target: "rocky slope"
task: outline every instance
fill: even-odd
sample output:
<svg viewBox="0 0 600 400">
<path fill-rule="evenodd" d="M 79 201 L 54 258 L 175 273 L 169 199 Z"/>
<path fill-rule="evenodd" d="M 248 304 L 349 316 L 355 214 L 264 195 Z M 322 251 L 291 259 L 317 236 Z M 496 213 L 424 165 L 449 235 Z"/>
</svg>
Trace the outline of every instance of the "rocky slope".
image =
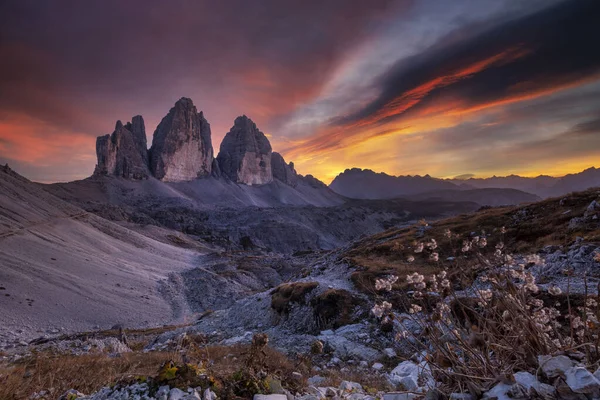
<svg viewBox="0 0 600 400">
<path fill-rule="evenodd" d="M 507 189 L 489 188 L 487 189 L 446 190 L 421 193 L 416 195 L 406 196 L 406 198 L 411 200 L 420 201 L 426 200 L 451 201 L 469 201 L 474 202 L 483 206 L 501 206 L 535 202 L 542 199 L 538 196 L 515 189 Z"/>
<path fill-rule="evenodd" d="M 50 330 L 57 331 L 89 330 L 96 326 L 109 327 L 118 323 L 134 326 L 144 326 L 160 324 L 183 317 L 183 312 L 176 315 L 170 304 L 159 291 L 159 281 L 167 279 L 170 272 L 188 269 L 194 266 L 200 250 L 185 249 L 168 243 L 167 236 L 176 233 L 158 229 L 148 235 L 141 234 L 87 212 L 54 196 L 7 168 L 1 168 L 0 173 L 0 310 L 0 343 L 16 337 L 31 339 Z M 190 242 L 190 248 L 202 249 L 201 245 Z"/>
<path fill-rule="evenodd" d="M 476 210 L 480 205 L 470 202 L 415 202 L 403 200 L 385 201 L 349 201 L 303 176 L 299 178 L 295 188 L 276 180 L 268 184 L 257 186 L 240 185 L 220 179 L 208 178 L 188 182 L 166 183 L 152 178 L 140 182 L 105 177 L 76 182 L 43 186 L 57 196 L 110 220 L 165 227 L 185 233 L 230 250 L 249 249 L 282 253 L 335 248 L 363 235 L 375 233 L 392 226 L 398 226 L 422 218 L 435 219 L 441 216 Z"/>
</svg>

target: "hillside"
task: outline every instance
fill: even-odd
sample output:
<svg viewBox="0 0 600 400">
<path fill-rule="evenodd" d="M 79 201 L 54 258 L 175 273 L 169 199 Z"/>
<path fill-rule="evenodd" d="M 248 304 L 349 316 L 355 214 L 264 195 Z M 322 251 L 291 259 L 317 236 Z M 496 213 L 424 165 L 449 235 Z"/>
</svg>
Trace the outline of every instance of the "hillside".
<svg viewBox="0 0 600 400">
<path fill-rule="evenodd" d="M 177 320 L 183 317 L 184 309 L 175 309 L 158 290 L 160 281 L 166 279 L 169 272 L 191 268 L 199 252 L 164 243 L 157 239 L 167 240 L 168 231 L 154 230 L 154 239 L 105 220 L 59 199 L 7 168 L 0 171 L 0 281 L 0 319 L 4 322 L 0 328 L 0 340 L 4 341 L 16 335 L 30 339 L 50 330 L 88 330 L 96 326 L 108 327 L 121 323 L 133 326 L 148 326 Z"/>
<path fill-rule="evenodd" d="M 541 200 L 538 196 L 515 189 L 507 189 L 490 188 L 486 189 L 450 190 L 444 190 L 422 193 L 406 197 L 414 201 L 421 201 L 426 200 L 435 201 L 469 201 L 474 202 L 483 206 L 493 206 L 512 205 L 525 203 L 529 203 Z"/>
</svg>

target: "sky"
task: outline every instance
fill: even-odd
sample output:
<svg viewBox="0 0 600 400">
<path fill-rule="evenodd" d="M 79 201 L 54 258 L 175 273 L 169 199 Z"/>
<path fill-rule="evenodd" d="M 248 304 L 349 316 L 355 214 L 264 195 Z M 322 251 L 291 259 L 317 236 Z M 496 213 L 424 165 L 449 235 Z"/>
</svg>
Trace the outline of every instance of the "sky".
<svg viewBox="0 0 600 400">
<path fill-rule="evenodd" d="M 559 176 L 600 164 L 600 0 L 317 0 L 159 0 L 55 0 L 47 3 L 34 0 L 3 0 L 0 9 L 0 163 L 6 163 L 30 179 L 42 182 L 69 181 L 89 177 L 95 168 L 95 137 L 113 132 L 115 120 L 130 121 L 135 114 L 144 116 L 149 145 L 156 126 L 180 97 L 190 97 L 210 122 L 215 152 L 237 115 L 247 114 L 270 139 L 273 149 L 294 163 L 299 173 L 312 174 L 327 183 L 347 168 L 357 167 L 397 175 L 429 174 L 441 178 L 470 174 L 480 177 L 514 174 L 529 176 L 544 174 Z"/>
</svg>

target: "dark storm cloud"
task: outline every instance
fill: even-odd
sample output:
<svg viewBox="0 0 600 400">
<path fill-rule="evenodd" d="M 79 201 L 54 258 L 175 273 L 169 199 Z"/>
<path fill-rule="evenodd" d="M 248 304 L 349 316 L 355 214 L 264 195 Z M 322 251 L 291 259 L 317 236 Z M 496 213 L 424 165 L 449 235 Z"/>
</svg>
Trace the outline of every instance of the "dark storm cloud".
<svg viewBox="0 0 600 400">
<path fill-rule="evenodd" d="M 17 112 L 30 114 L 71 129 L 88 129 L 101 120 L 92 121 L 86 111 L 95 108 L 96 113 L 112 113 L 137 103 L 139 112 L 142 105 L 163 96 L 167 105 L 175 98 L 189 94 L 180 92 L 198 86 L 204 103 L 224 101 L 226 88 L 234 98 L 237 89 L 240 97 L 251 93 L 273 103 L 264 106 L 282 107 L 282 103 L 292 105 L 320 87 L 343 52 L 359 38 L 369 34 L 371 26 L 385 16 L 385 11 L 403 1 L 384 0 L 372 2 L 338 0 L 323 2 L 288 1 L 156 1 L 75 1 L 61 0 L 50 2 L 21 0 L 3 2 L 0 8 L 0 51 L 3 61 L 0 65 L 0 113 Z M 273 96 L 264 98 L 265 87 Z"/>
<path fill-rule="evenodd" d="M 600 116 L 598 118 L 584 122 L 578 124 L 574 126 L 572 130 L 568 132 L 569 135 L 576 136 L 584 136 L 593 134 L 594 135 L 600 135 Z M 600 115 L 600 109 L 598 113 Z"/>
<path fill-rule="evenodd" d="M 376 124 L 422 112 L 426 113 L 427 108 L 444 101 L 449 102 L 460 100 L 458 111 L 468 111 L 472 108 L 485 107 L 502 102 L 511 102 L 537 93 L 555 90 L 559 87 L 587 79 L 600 72 L 600 23 L 600 2 L 593 0 L 576 0 L 564 2 L 554 7 L 501 25 L 489 31 L 481 33 L 448 45 L 447 40 L 417 56 L 400 61 L 384 75 L 378 83 L 382 93 L 374 101 L 355 114 L 336 120 L 335 125 L 360 125 Z"/>
</svg>

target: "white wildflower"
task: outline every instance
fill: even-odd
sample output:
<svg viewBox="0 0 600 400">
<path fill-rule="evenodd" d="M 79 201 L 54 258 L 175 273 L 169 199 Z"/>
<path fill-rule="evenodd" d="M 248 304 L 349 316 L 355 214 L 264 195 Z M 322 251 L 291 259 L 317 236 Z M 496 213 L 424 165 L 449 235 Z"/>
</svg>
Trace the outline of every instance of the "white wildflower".
<svg viewBox="0 0 600 400">
<path fill-rule="evenodd" d="M 554 296 L 557 296 L 561 294 L 562 292 L 562 290 L 557 286 L 553 285 L 548 288 L 548 293 Z"/>
<path fill-rule="evenodd" d="M 412 314 L 414 314 L 420 312 L 422 309 L 423 308 L 415 304 L 412 304 L 409 309 L 409 313 Z"/>
</svg>

